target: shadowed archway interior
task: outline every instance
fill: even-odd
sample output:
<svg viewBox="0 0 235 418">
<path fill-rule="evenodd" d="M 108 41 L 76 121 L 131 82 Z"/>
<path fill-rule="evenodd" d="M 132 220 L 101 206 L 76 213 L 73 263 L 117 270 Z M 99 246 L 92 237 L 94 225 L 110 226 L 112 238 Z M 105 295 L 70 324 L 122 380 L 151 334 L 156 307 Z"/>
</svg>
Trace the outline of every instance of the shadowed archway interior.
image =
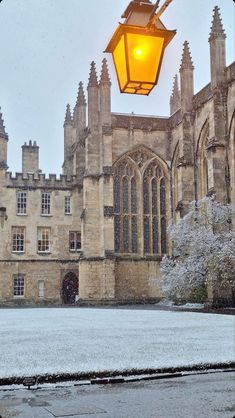
<svg viewBox="0 0 235 418">
<path fill-rule="evenodd" d="M 79 293 L 78 277 L 77 276 L 74 272 L 70 272 L 65 275 L 65 276 L 62 283 L 62 302 L 65 304 L 74 304 L 76 301 L 76 297 L 78 297 Z"/>
</svg>

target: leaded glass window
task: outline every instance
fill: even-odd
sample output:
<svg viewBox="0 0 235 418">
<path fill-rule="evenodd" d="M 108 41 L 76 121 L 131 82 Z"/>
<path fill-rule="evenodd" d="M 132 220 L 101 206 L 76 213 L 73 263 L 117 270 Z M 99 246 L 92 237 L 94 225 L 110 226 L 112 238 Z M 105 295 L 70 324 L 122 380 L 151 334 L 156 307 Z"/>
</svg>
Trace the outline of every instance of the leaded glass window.
<svg viewBox="0 0 235 418">
<path fill-rule="evenodd" d="M 156 255 L 162 252 L 159 245 L 159 241 L 161 237 L 161 216 L 166 214 L 165 197 L 165 181 L 163 177 L 163 172 L 157 161 L 153 161 L 145 170 L 143 178 L 143 223 L 144 245 L 144 254 Z"/>
<path fill-rule="evenodd" d="M 166 179 L 162 168 L 156 159 L 152 160 L 149 164 L 134 165 L 128 156 L 115 166 L 114 175 L 114 228 L 115 252 L 123 254 L 140 253 L 144 255 L 160 255 L 166 253 L 167 249 L 166 232 Z"/>
<path fill-rule="evenodd" d="M 135 170 L 131 164 L 127 161 L 124 161 L 116 167 L 114 177 L 114 228 L 115 252 L 120 253 L 138 253 L 138 222 L 137 181 Z"/>
</svg>

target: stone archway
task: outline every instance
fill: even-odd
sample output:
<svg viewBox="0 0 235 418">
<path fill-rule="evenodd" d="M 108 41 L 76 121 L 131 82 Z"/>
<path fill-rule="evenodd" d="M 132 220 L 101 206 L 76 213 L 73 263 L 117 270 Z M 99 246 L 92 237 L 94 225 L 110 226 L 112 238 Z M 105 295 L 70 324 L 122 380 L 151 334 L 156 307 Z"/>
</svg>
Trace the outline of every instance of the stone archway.
<svg viewBox="0 0 235 418">
<path fill-rule="evenodd" d="M 79 293 L 79 288 L 78 279 L 77 275 L 73 272 L 68 272 L 65 276 L 62 283 L 62 302 L 65 304 L 74 304 L 76 301 L 76 297 L 78 297 Z"/>
</svg>

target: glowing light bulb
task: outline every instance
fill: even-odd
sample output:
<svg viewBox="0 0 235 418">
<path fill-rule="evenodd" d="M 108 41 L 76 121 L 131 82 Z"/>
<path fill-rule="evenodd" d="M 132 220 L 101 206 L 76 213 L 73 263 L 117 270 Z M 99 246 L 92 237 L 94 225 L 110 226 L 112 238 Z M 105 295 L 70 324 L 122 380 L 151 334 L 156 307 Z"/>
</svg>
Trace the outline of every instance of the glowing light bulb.
<svg viewBox="0 0 235 418">
<path fill-rule="evenodd" d="M 133 54 L 134 52 L 134 56 L 136 59 L 140 59 L 143 58 L 143 49 L 140 47 L 138 46 L 134 49 Z"/>
</svg>

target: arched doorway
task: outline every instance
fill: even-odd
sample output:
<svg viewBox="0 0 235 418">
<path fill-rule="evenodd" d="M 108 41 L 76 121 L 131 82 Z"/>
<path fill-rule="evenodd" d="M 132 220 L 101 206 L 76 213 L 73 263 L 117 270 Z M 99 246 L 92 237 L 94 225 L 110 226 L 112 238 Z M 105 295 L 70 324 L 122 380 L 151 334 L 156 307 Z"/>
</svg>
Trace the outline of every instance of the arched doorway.
<svg viewBox="0 0 235 418">
<path fill-rule="evenodd" d="M 65 275 L 65 276 L 62 283 L 62 300 L 64 304 L 74 304 L 76 300 L 76 296 L 78 296 L 79 292 L 78 282 L 78 278 L 75 273 L 71 272 L 70 272 Z"/>
</svg>

